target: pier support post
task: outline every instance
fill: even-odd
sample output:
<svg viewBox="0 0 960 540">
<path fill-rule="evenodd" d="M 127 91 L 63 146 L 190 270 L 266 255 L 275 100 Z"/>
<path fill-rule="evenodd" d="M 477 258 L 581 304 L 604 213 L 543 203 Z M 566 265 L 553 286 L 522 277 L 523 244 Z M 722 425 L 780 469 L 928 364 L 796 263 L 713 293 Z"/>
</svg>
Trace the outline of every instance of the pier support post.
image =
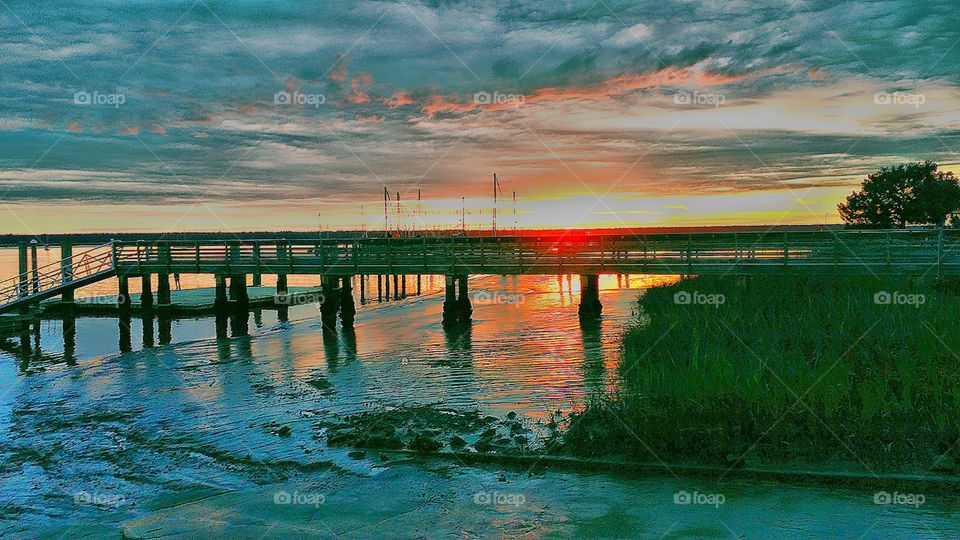
<svg viewBox="0 0 960 540">
<path fill-rule="evenodd" d="M 22 297 L 29 295 L 28 259 L 27 255 L 28 251 L 26 243 L 20 243 L 18 247 L 19 259 L 19 296 Z"/>
<path fill-rule="evenodd" d="M 399 301 L 400 297 L 399 276 L 395 273 L 393 276 L 393 281 L 394 299 Z"/>
<path fill-rule="evenodd" d="M 131 321 L 131 316 L 129 310 L 121 310 L 120 315 L 118 318 L 119 342 L 119 349 L 121 353 L 129 352 L 132 350 Z"/>
<path fill-rule="evenodd" d="M 472 317 L 472 307 L 468 290 L 468 275 L 459 276 L 459 296 L 457 301 L 458 305 L 458 312 L 459 322 L 464 323 L 468 323 Z"/>
<path fill-rule="evenodd" d="M 236 274 L 230 276 L 230 300 L 236 303 L 237 307 L 240 309 L 246 309 L 249 303 L 249 299 L 247 290 L 246 275 L 244 274 Z"/>
<path fill-rule="evenodd" d="M 280 296 L 280 295 L 285 296 L 288 294 L 288 284 L 287 275 L 283 274 L 278 274 L 276 281 L 276 287 L 277 295 Z"/>
<path fill-rule="evenodd" d="M 157 273 L 157 293 L 156 301 L 157 307 L 169 307 L 171 303 L 171 295 L 169 274 L 165 273 Z"/>
<path fill-rule="evenodd" d="M 129 310 L 131 305 L 131 299 L 129 291 L 129 277 L 125 275 L 118 275 L 118 296 L 117 300 L 119 310 Z"/>
<path fill-rule="evenodd" d="M 445 294 L 442 315 L 442 322 L 443 326 L 447 327 L 455 325 L 458 319 L 457 314 L 456 283 L 456 277 L 451 275 L 445 275 Z"/>
<path fill-rule="evenodd" d="M 366 300 L 365 293 L 365 288 L 366 276 L 361 275 L 358 276 L 360 289 L 360 301 L 361 305 L 365 304 Z"/>
<path fill-rule="evenodd" d="M 61 263 L 62 281 L 65 285 L 73 280 L 72 245 L 70 241 L 63 241 L 61 245 Z M 64 304 L 72 304 L 74 301 L 74 289 L 67 289 L 61 294 L 61 299 Z"/>
<path fill-rule="evenodd" d="M 404 274 L 401 277 L 401 288 L 402 286 L 401 298 L 406 298 L 407 294 L 407 288 L 406 286 L 407 276 L 408 275 Z"/>
<path fill-rule="evenodd" d="M 30 250 L 32 270 L 32 291 L 35 295 L 39 290 L 39 281 L 37 251 L 37 243 L 36 239 L 32 239 L 30 243 Z"/>
<path fill-rule="evenodd" d="M 421 280 L 422 276 L 419 274 L 417 274 L 416 279 L 416 294 L 417 296 L 421 295 Z"/>
<path fill-rule="evenodd" d="M 29 294 L 29 287 L 27 245 L 26 243 L 20 243 L 18 247 L 19 257 L 19 268 L 18 297 L 22 298 Z M 28 307 L 25 306 L 20 309 L 20 314 L 26 314 L 29 312 Z"/>
<path fill-rule="evenodd" d="M 390 276 L 388 275 L 384 275 L 385 289 L 385 298 L 388 303 L 391 299 L 390 284 Z"/>
<path fill-rule="evenodd" d="M 331 276 L 324 276 L 321 281 L 322 283 L 322 297 L 320 306 L 322 326 L 324 331 L 335 331 L 337 315 L 340 305 L 340 297 L 341 293 L 338 286 L 339 278 Z"/>
<path fill-rule="evenodd" d="M 590 275 L 580 275 L 581 287 L 581 299 L 578 312 L 581 319 L 594 319 L 599 317 L 602 311 L 602 305 L 599 298 L 599 275 L 590 274 Z"/>
<path fill-rule="evenodd" d="M 340 297 L 340 316 L 342 324 L 344 328 L 349 328 L 353 327 L 355 319 L 356 309 L 353 296 L 352 285 L 352 277 L 348 276 L 342 278 L 341 292 Z"/>
<path fill-rule="evenodd" d="M 141 285 L 140 304 L 142 310 L 149 310 L 153 308 L 153 300 L 151 276 L 148 272 L 141 276 Z"/>
<path fill-rule="evenodd" d="M 383 283 L 382 275 L 378 274 L 377 278 L 378 303 L 383 301 Z"/>
<path fill-rule="evenodd" d="M 228 305 L 228 300 L 226 282 L 226 276 L 222 274 L 215 274 L 215 300 L 214 305 L 215 311 L 222 313 L 227 311 Z"/>
</svg>

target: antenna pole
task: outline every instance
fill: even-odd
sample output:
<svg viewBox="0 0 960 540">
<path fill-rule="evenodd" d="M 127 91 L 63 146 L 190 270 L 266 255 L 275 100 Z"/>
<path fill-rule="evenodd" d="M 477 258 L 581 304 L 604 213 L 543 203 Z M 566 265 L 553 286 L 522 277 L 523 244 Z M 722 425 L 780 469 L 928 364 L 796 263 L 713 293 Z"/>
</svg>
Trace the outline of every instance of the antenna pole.
<svg viewBox="0 0 960 540">
<path fill-rule="evenodd" d="M 389 237 L 388 214 L 388 204 L 389 194 L 387 188 L 388 187 L 384 187 L 384 227 L 385 237 Z"/>
<path fill-rule="evenodd" d="M 496 222 L 497 214 L 497 181 L 496 172 L 493 175 L 493 204 L 492 223 L 492 227 L 493 235 L 496 236 L 497 230 Z"/>
</svg>

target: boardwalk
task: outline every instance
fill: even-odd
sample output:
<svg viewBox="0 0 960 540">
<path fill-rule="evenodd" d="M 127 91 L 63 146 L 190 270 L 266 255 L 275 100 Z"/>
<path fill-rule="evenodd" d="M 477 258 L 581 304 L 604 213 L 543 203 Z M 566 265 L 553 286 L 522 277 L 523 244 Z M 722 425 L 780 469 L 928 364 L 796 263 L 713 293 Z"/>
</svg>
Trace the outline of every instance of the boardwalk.
<svg viewBox="0 0 960 540">
<path fill-rule="evenodd" d="M 768 273 L 854 275 L 906 274 L 931 276 L 960 274 L 960 231 L 947 230 L 895 231 L 679 233 L 639 235 L 569 233 L 545 236 L 382 238 L 303 240 L 118 241 L 72 256 L 48 267 L 28 270 L 26 246 L 21 246 L 20 274 L 0 283 L 0 314 L 56 295 L 72 298 L 73 289 L 114 276 L 121 280 L 121 296 L 128 277 L 143 277 L 146 291 L 150 294 L 150 275 L 158 276 L 159 305 L 169 296 L 169 274 L 213 274 L 224 281 L 227 276 L 246 288 L 246 276 L 275 275 L 312 274 L 323 276 L 331 288 L 340 289 L 339 279 L 360 275 L 394 276 L 435 274 L 448 276 L 448 287 L 455 287 L 455 279 L 465 288 L 465 276 L 473 274 L 579 274 L 587 278 L 585 290 L 590 291 L 590 282 L 603 273 L 709 275 L 733 276 Z M 448 302 L 459 299 L 455 292 L 448 291 Z M 285 277 L 277 288 L 286 288 Z"/>
</svg>

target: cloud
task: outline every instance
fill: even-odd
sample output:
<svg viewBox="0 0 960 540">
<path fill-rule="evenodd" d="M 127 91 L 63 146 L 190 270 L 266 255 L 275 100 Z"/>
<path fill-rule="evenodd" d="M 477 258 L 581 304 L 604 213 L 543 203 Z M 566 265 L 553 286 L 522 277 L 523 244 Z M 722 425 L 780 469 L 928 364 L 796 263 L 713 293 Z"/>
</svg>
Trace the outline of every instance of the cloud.
<svg viewBox="0 0 960 540">
<path fill-rule="evenodd" d="M 642 23 L 638 23 L 630 27 L 623 29 L 604 42 L 608 45 L 618 48 L 630 47 L 641 43 L 651 36 L 653 32 L 652 28 Z"/>
</svg>

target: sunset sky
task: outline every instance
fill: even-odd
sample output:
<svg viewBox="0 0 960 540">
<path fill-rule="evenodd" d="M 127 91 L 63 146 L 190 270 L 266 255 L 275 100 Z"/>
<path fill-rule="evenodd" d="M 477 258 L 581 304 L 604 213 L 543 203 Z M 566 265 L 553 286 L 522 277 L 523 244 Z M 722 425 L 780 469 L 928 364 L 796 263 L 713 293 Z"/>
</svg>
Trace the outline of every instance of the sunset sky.
<svg viewBox="0 0 960 540">
<path fill-rule="evenodd" d="M 0 232 L 237 230 L 383 227 L 383 187 L 401 194 L 403 227 L 458 225 L 464 196 L 468 227 L 489 227 L 493 172 L 498 174 L 506 201 L 500 206 L 502 227 L 604 226 L 822 223 L 839 221 L 835 207 L 868 171 L 897 162 L 933 159 L 953 169 L 960 160 L 960 37 L 955 0 L 843 2 L 792 0 L 772 2 L 641 0 L 462 2 L 369 1 L 347 2 L 21 2 L 0 0 Z M 517 191 L 516 218 L 511 197 Z"/>
</svg>

